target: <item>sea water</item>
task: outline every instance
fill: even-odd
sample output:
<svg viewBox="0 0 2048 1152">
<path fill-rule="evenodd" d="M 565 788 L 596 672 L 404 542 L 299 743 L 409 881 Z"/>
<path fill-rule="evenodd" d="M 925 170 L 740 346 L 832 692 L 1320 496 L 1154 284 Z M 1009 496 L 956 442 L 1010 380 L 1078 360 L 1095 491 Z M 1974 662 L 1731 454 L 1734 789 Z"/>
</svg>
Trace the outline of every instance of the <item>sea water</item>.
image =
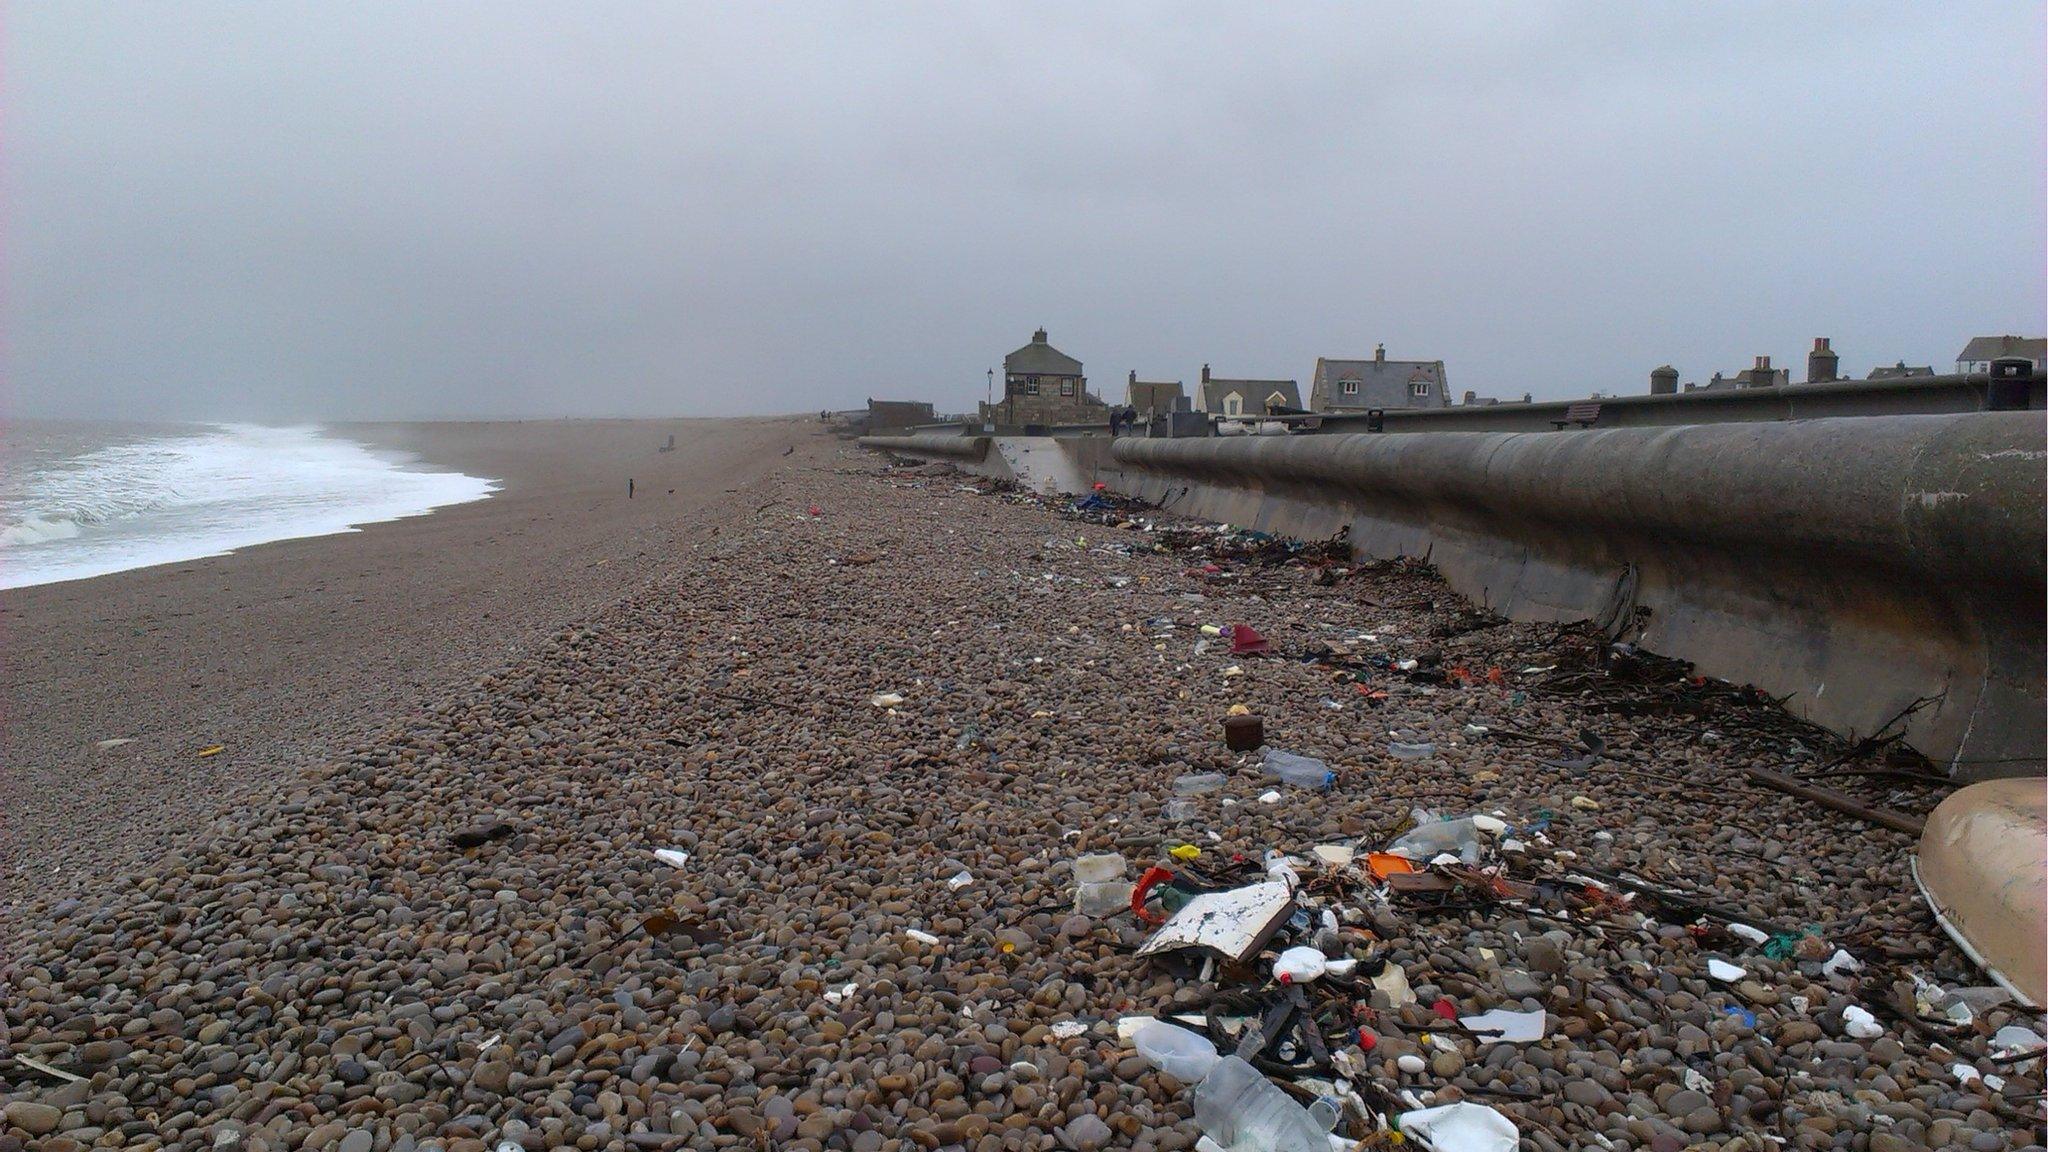
<svg viewBox="0 0 2048 1152">
<path fill-rule="evenodd" d="M 41 584 L 217 555 L 259 543 L 353 531 L 360 525 L 424 514 L 437 507 L 482 499 L 497 489 L 496 481 L 438 468 L 309 426 L 274 427 L 240 424 L 151 425 L 23 422 L 0 428 L 0 589 Z"/>
</svg>

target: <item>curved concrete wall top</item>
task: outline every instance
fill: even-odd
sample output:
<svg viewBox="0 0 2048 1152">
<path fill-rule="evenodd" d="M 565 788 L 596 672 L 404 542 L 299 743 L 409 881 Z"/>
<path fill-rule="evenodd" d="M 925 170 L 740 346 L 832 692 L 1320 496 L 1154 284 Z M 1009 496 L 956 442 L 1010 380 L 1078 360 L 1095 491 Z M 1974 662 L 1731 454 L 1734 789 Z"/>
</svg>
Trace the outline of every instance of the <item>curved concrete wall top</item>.
<svg viewBox="0 0 2048 1152">
<path fill-rule="evenodd" d="M 2048 430 L 2039 411 L 1536 432 L 1461 432 L 1117 441 L 1103 475 L 1123 490 L 1182 512 L 1293 535 L 1325 534 L 1346 525 L 1360 554 L 1427 556 L 1458 591 L 1514 619 L 1639 621 L 1637 636 L 1653 650 L 1692 661 L 1705 673 L 1760 686 L 1818 723 L 1861 736 L 1898 721 L 1912 745 L 1964 777 L 2039 772 L 2043 757 L 2044 559 L 2048 553 L 2048 500 L 2043 499 Z"/>
<path fill-rule="evenodd" d="M 908 435 L 877 435 L 861 437 L 858 442 L 864 447 L 920 455 L 933 455 L 978 461 L 986 455 L 990 442 L 990 437 L 937 433 L 919 433 Z"/>
<path fill-rule="evenodd" d="M 1423 436 L 1337 435 L 1115 441 L 1114 458 L 1138 468 L 1192 469 L 1245 482 L 1279 481 L 1341 488 L 1388 501 L 1457 502 L 1500 515 L 1664 534 L 1752 547 L 1794 548 L 1952 578 L 2041 586 L 2048 543 L 2043 487 L 2045 421 L 2039 412 L 2009 412 L 1544 433 L 1446 432 Z"/>
</svg>

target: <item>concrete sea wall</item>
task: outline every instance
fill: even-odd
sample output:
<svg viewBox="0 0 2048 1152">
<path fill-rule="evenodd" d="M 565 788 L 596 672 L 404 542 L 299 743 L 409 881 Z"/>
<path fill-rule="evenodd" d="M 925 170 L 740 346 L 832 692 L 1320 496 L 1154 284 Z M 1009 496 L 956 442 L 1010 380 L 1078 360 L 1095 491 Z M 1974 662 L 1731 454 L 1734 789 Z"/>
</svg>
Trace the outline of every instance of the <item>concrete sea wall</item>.
<svg viewBox="0 0 2048 1152">
<path fill-rule="evenodd" d="M 2001 412 L 1567 431 L 1059 441 L 1066 472 L 1190 515 L 1310 538 L 1347 528 L 1360 556 L 1425 556 L 1470 599 L 1515 620 L 1600 620 L 1651 650 L 1695 662 L 1700 671 L 1784 695 L 1787 708 L 1844 734 L 1866 735 L 1925 698 L 1904 724 L 1907 742 L 1964 779 L 2043 770 L 2044 554 L 2048 554 L 2042 413 Z M 974 471 L 1011 474 L 1010 453 L 981 450 Z"/>
</svg>

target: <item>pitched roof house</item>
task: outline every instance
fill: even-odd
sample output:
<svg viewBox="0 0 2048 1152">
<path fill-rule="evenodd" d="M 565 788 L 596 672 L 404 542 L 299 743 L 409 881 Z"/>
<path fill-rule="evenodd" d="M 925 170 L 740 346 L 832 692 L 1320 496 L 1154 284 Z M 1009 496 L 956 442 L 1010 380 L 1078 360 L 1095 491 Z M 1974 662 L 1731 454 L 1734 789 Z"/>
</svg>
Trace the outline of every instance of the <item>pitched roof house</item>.
<svg viewBox="0 0 2048 1152">
<path fill-rule="evenodd" d="M 1971 339 L 1957 356 L 1957 369 L 1958 373 L 1989 372 L 1991 360 L 2017 358 L 2030 360 L 2038 370 L 2048 356 L 2048 338 L 2026 338 L 2010 335 L 1997 336 L 1982 336 Z"/>
<path fill-rule="evenodd" d="M 1311 388 L 1311 406 L 1318 411 L 1332 411 L 1450 406 L 1451 400 L 1443 361 L 1388 360 L 1382 343 L 1369 361 L 1318 358 Z"/>
<path fill-rule="evenodd" d="M 1239 379 L 1212 377 L 1209 365 L 1203 364 L 1198 397 L 1202 410 L 1211 414 L 1229 416 L 1266 415 L 1282 408 L 1297 409 L 1302 408 L 1298 383 L 1293 380 L 1265 379 Z"/>
<path fill-rule="evenodd" d="M 1127 405 L 1143 416 L 1185 409 L 1185 393 L 1181 381 L 1139 381 L 1134 370 L 1128 376 Z"/>
<path fill-rule="evenodd" d="M 1003 427 L 1094 423 L 1106 419 L 1107 408 L 1088 392 L 1081 362 L 1051 346 L 1045 328 L 1036 329 L 1030 342 L 1004 357 L 1003 398 L 993 405 L 982 404 L 982 422 Z"/>
</svg>

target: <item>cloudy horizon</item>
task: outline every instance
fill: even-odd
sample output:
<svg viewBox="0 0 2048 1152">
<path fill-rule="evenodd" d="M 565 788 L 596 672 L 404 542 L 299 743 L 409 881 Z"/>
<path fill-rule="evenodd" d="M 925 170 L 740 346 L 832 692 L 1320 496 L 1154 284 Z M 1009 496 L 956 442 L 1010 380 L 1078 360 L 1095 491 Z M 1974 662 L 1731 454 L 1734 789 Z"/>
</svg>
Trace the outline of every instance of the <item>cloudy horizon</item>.
<svg viewBox="0 0 2048 1152">
<path fill-rule="evenodd" d="M 1308 379 L 1317 355 L 1444 359 L 1452 393 L 1553 398 L 1644 390 L 1656 364 L 1700 382 L 1767 354 L 1799 375 L 1813 336 L 1830 336 L 1848 375 L 1900 360 L 1947 370 L 1970 336 L 2044 330 L 2043 13 L 2040 4 L 1511 6 L 1438 8 L 908 5 L 769 9 L 627 4 L 73 5 L 15 4 L 5 30 L 7 410 L 17 415 L 255 420 L 745 414 L 853 407 L 869 396 L 926 399 L 956 411 L 983 397 L 986 371 L 1043 325 L 1107 398 L 1121 399 L 1124 375 L 1193 381 L 1206 361 L 1221 375 Z"/>
</svg>

